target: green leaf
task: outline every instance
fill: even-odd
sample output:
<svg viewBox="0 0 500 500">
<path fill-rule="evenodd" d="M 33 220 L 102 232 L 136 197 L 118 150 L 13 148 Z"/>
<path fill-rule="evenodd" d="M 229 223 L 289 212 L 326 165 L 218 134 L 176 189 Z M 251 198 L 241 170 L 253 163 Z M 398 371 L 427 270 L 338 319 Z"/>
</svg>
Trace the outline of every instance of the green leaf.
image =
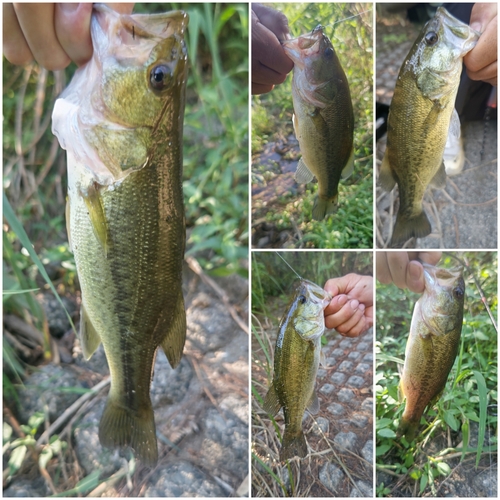
<svg viewBox="0 0 500 500">
<path fill-rule="evenodd" d="M 440 474 L 444 476 L 446 476 L 450 474 L 451 473 L 451 469 L 447 463 L 443 462 L 439 462 L 438 464 L 437 462 L 437 469 Z"/>
<path fill-rule="evenodd" d="M 390 445 L 386 444 L 379 446 L 376 447 L 376 456 L 380 456 L 386 453 L 391 447 Z"/>
<path fill-rule="evenodd" d="M 479 397 L 480 412 L 479 419 L 479 431 L 477 452 L 476 459 L 476 467 L 478 467 L 481 456 L 484 440 L 486 428 L 487 406 L 487 390 L 485 381 L 483 375 L 477 371 L 473 371 L 474 376 L 477 382 Z"/>
<path fill-rule="evenodd" d="M 396 437 L 396 433 L 393 430 L 386 428 L 378 430 L 377 431 L 377 435 L 381 437 L 390 438 L 394 438 Z"/>
<path fill-rule="evenodd" d="M 445 421 L 453 431 L 457 431 L 459 426 L 459 424 L 453 413 L 450 411 L 445 411 L 444 414 L 444 419 Z"/>
<path fill-rule="evenodd" d="M 8 463 L 10 471 L 10 475 L 12 475 L 19 470 L 24 460 L 27 450 L 27 446 L 22 445 L 15 448 L 12 452 Z"/>
<path fill-rule="evenodd" d="M 38 256 L 35 251 L 31 242 L 22 225 L 15 214 L 4 192 L 3 195 L 3 214 L 7 222 L 19 239 L 21 243 L 27 250 L 42 276 L 52 291 L 55 297 L 63 308 L 72 328 L 76 334 L 76 329 L 70 316 L 62 301 Z"/>
<path fill-rule="evenodd" d="M 48 446 L 44 448 L 40 454 L 39 459 L 39 467 L 42 469 L 46 469 L 48 462 L 50 461 L 54 454 L 50 446 Z"/>
</svg>

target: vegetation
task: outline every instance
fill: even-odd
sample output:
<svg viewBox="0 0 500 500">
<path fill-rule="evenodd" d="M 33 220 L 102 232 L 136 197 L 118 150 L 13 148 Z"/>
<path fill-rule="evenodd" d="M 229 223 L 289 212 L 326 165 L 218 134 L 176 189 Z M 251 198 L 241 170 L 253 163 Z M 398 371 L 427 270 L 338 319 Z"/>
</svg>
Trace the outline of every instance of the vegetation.
<svg viewBox="0 0 500 500">
<path fill-rule="evenodd" d="M 355 489 L 353 485 L 360 478 L 371 485 L 372 481 L 371 464 L 366 464 L 364 460 L 353 453 L 344 454 L 335 449 L 331 437 L 323 433 L 319 437 L 306 431 L 306 439 L 312 452 L 304 459 L 292 459 L 283 464 L 279 462 L 283 425 L 280 413 L 273 419 L 262 409 L 263 401 L 273 377 L 273 354 L 279 321 L 286 312 L 297 277 L 289 265 L 302 277 L 323 286 L 327 279 L 344 275 L 350 272 L 362 274 L 372 274 L 372 252 L 280 252 L 252 252 L 252 429 L 252 496 L 282 497 L 287 496 L 328 496 L 328 492 L 318 479 L 319 469 L 329 462 L 341 467 L 349 478 L 349 484 L 343 486 Z M 319 415 L 330 420 L 331 416 L 323 406 Z M 326 334 L 322 340 L 327 343 Z M 311 416 L 314 425 L 316 418 Z M 305 429 L 311 425 L 304 424 Z M 336 335 L 329 331 L 328 335 Z"/>
<path fill-rule="evenodd" d="M 283 12 L 288 18 L 291 35 L 295 37 L 310 31 L 319 24 L 326 26 L 326 33 L 330 38 L 348 79 L 353 103 L 355 122 L 354 142 L 355 154 L 355 172 L 349 179 L 341 181 L 339 189 L 339 209 L 337 213 L 323 221 L 312 221 L 312 208 L 317 189 L 316 183 L 298 187 L 291 180 L 291 173 L 300 157 L 298 145 L 294 140 L 292 122 L 293 106 L 291 96 L 291 75 L 270 93 L 252 97 L 252 182 L 254 195 L 252 201 L 252 218 L 254 227 L 252 242 L 254 247 L 269 246 L 332 248 L 372 248 L 373 222 L 373 175 L 372 171 L 373 151 L 372 145 L 373 129 L 372 88 L 372 4 L 334 4 L 330 3 L 292 4 L 272 4 L 273 7 Z M 277 233 L 289 233 L 285 241 L 262 244 L 263 227 L 274 227 Z"/>
<path fill-rule="evenodd" d="M 70 445 L 53 437 L 45 447 L 33 441 L 41 425 L 34 414 L 22 437 L 16 419 L 16 387 L 32 369 L 32 365 L 58 359 L 56 346 L 50 335 L 46 317 L 38 299 L 51 293 L 79 305 L 79 289 L 73 256 L 68 247 L 65 223 L 66 159 L 50 129 L 52 109 L 56 98 L 69 81 L 76 68 L 73 64 L 63 72 L 48 72 L 34 63 L 24 67 L 14 67 L 3 59 L 4 118 L 3 149 L 4 154 L 3 201 L 5 220 L 3 228 L 4 312 L 24 320 L 23 332 L 9 330 L 4 338 L 4 395 L 12 412 L 4 430 L 4 448 L 9 467 L 8 479 L 27 472 L 38 458 L 59 463 L 55 477 L 38 469 L 52 491 L 74 496 L 92 490 L 104 479 L 94 475 L 82 479 L 80 468 L 72 465 L 76 457 Z M 248 240 L 248 84 L 248 5 L 242 4 L 136 4 L 134 12 L 151 13 L 180 8 L 188 11 L 190 22 L 186 38 L 190 62 L 185 119 L 184 146 L 184 186 L 187 232 L 187 254 L 195 256 L 207 272 L 216 275 L 247 274 Z"/>
<path fill-rule="evenodd" d="M 376 365 L 377 492 L 378 496 L 434 496 L 445 493 L 442 489 L 444 478 L 449 478 L 453 468 L 457 477 L 461 476 L 455 467 L 460 463 L 465 471 L 469 465 L 471 475 L 476 475 L 478 464 L 488 467 L 496 461 L 497 437 L 497 413 L 491 410 L 497 406 L 497 355 L 498 349 L 496 328 L 485 306 L 489 307 L 494 319 L 497 317 L 497 252 L 468 252 L 458 256 L 470 265 L 464 274 L 466 293 L 464 317 L 459 354 L 441 398 L 434 404 L 429 405 L 421 420 L 420 437 L 410 443 L 403 437 L 396 440 L 396 429 L 404 407 L 399 401 L 398 386 L 413 308 L 418 295 L 398 289 L 393 285 L 377 285 L 377 297 L 376 318 L 377 322 Z M 451 267 L 457 264 L 453 255 L 445 254 L 440 262 L 443 267 Z M 478 284 L 484 293 L 486 302 L 482 301 Z"/>
</svg>

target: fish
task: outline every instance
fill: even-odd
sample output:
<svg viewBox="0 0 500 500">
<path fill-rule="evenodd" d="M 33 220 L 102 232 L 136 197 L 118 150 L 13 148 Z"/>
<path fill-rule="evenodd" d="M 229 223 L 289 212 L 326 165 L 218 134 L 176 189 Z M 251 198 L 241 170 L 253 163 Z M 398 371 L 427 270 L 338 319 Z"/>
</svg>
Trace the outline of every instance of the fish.
<svg viewBox="0 0 500 500">
<path fill-rule="evenodd" d="M 424 270 L 425 291 L 416 303 L 413 313 L 408 340 L 406 345 L 404 365 L 400 383 L 400 395 L 407 400 L 398 429 L 398 436 L 405 435 L 409 441 L 413 440 L 425 408 L 433 401 L 438 399 L 445 387 L 447 379 L 458 352 L 463 320 L 465 286 L 462 266 L 446 269 L 423 264 Z"/>
<path fill-rule="evenodd" d="M 332 296 L 316 284 L 306 280 L 301 280 L 296 287 L 288 308 L 279 325 L 274 357 L 274 369 L 273 380 L 265 398 L 263 408 L 269 415 L 275 416 L 282 407 L 286 424 L 280 454 L 280 462 L 297 456 L 302 458 L 307 455 L 308 449 L 302 429 L 302 418 L 306 407 L 311 414 L 317 414 L 319 410 L 319 401 L 314 389 L 316 377 L 321 355 L 321 337 L 325 329 L 324 310 L 331 301 Z"/>
<path fill-rule="evenodd" d="M 185 221 L 182 184 L 182 146 L 187 68 L 187 49 L 183 38 L 189 17 L 182 11 L 150 15 L 121 15 L 101 3 L 93 7 L 90 27 L 94 51 L 92 59 L 76 71 L 73 79 L 56 102 L 53 114 L 53 132 L 67 153 L 68 182 L 67 225 L 70 246 L 74 254 L 81 290 L 80 339 L 84 356 L 88 360 L 102 342 L 110 370 L 111 386 L 99 427 L 99 438 L 103 447 L 132 448 L 144 465 L 155 465 L 158 455 L 154 416 L 150 395 L 150 385 L 156 353 L 161 346 L 173 368 L 180 363 L 186 336 L 186 317 L 182 288 L 182 267 L 185 245 Z"/>
<path fill-rule="evenodd" d="M 325 34 L 323 26 L 318 26 L 311 32 L 294 39 L 281 42 L 285 52 L 294 62 L 292 90 L 294 113 L 292 120 L 295 134 L 298 140 L 302 156 L 299 161 L 295 175 L 296 183 L 309 183 L 316 177 L 318 181 L 318 194 L 314 202 L 312 213 L 313 219 L 322 220 L 327 216 L 336 212 L 338 208 L 338 185 L 341 177 L 345 179 L 352 174 L 354 167 L 354 149 L 353 145 L 354 119 L 351 96 L 347 78 L 331 42 Z"/>
<path fill-rule="evenodd" d="M 390 107 L 387 125 L 387 146 L 379 174 L 379 184 L 385 191 L 391 191 L 397 182 L 399 190 L 399 208 L 390 243 L 393 247 L 400 246 L 411 237 L 422 238 L 431 234 L 431 225 L 422 205 L 424 194 L 429 185 L 438 188 L 445 187 L 446 177 L 443 156 L 448 134 L 456 138 L 460 136 L 460 121 L 454 107 L 462 70 L 462 59 L 476 44 L 480 34 L 449 14 L 445 8 L 439 7 L 436 14 L 423 28 L 400 69 Z"/>
</svg>

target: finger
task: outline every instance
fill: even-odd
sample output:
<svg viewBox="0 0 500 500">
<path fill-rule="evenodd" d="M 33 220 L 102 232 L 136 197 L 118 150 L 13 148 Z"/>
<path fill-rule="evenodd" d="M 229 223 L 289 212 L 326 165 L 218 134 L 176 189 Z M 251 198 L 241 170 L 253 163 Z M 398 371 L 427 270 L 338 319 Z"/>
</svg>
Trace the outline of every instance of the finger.
<svg viewBox="0 0 500 500">
<path fill-rule="evenodd" d="M 481 33 L 483 33 L 487 26 L 497 15 L 498 7 L 496 3 L 476 3 L 473 7 L 471 13 L 469 24 L 471 28 Z"/>
<path fill-rule="evenodd" d="M 343 306 L 347 303 L 349 299 L 347 295 L 338 295 L 334 297 L 333 298 L 330 302 L 330 303 L 325 309 L 325 313 L 324 311 L 325 316 L 331 315 L 335 314 L 341 310 Z"/>
<path fill-rule="evenodd" d="M 24 4 L 13 4 L 20 26 L 32 53 L 37 62 L 42 66 L 50 70 L 57 70 L 65 68 L 70 63 L 70 59 L 57 39 L 54 27 L 54 4 L 44 3 L 46 4 L 26 3 Z"/>
<path fill-rule="evenodd" d="M 23 65 L 28 63 L 33 59 L 33 55 L 24 36 L 16 15 L 13 4 L 3 3 L 3 52 L 7 60 L 13 64 L 18 65 Z"/>
<path fill-rule="evenodd" d="M 439 262 L 440 258 L 441 260 L 442 252 L 437 251 L 435 252 L 418 252 L 416 257 L 410 257 L 410 261 L 418 258 L 421 262 L 431 265 L 435 265 Z"/>
<path fill-rule="evenodd" d="M 281 74 L 288 74 L 293 68 L 293 63 L 287 55 L 278 40 L 275 34 L 262 24 L 258 18 L 254 17 L 252 24 L 252 58 L 260 61 L 265 66 L 272 69 Z"/>
<path fill-rule="evenodd" d="M 469 77 L 473 80 L 478 81 L 484 81 L 492 85 L 497 86 L 497 60 L 495 62 L 480 70 L 475 72 L 470 71 L 472 70 L 467 69 L 467 73 Z"/>
<path fill-rule="evenodd" d="M 474 73 L 488 66 L 497 60 L 497 18 L 495 17 L 492 21 L 488 23 L 473 50 L 468 53 L 464 59 L 464 62 L 467 68 Z"/>
<path fill-rule="evenodd" d="M 336 331 L 347 336 L 357 336 L 365 325 L 364 317 L 364 308 L 359 307 L 351 317 L 345 322 L 341 324 L 336 327 Z"/>
<path fill-rule="evenodd" d="M 252 60 L 252 81 L 262 84 L 270 84 L 274 85 L 283 83 L 287 77 L 287 73 L 279 73 L 270 68 L 266 67 L 261 61 Z"/>
<path fill-rule="evenodd" d="M 425 284 L 422 264 L 416 261 L 411 261 L 408 265 L 406 271 L 406 284 L 408 289 L 416 293 L 423 293 L 425 286 Z"/>
<path fill-rule="evenodd" d="M 59 42 L 66 53 L 72 61 L 79 65 L 86 63 L 92 56 L 93 50 L 90 32 L 90 23 L 92 11 L 92 3 L 62 3 L 56 5 L 54 20 L 55 31 Z"/>
<path fill-rule="evenodd" d="M 262 4 L 252 4 L 252 10 L 257 16 L 261 23 L 268 29 L 273 32 L 279 41 L 283 41 L 289 37 L 288 19 L 283 13 Z"/>
<path fill-rule="evenodd" d="M 359 301 L 355 300 L 351 300 L 346 303 L 340 310 L 335 313 L 330 315 L 325 318 L 325 324 L 327 328 L 333 328 L 337 329 L 341 325 L 345 323 L 351 319 L 358 311 L 360 307 Z M 364 312 L 364 305 L 362 309 Z"/>
<path fill-rule="evenodd" d="M 397 287 L 402 288 L 406 288 L 406 268 L 409 261 L 407 252 L 390 252 L 387 258 L 389 269 L 392 279 L 392 280 Z"/>
<path fill-rule="evenodd" d="M 269 85 L 254 83 L 252 81 L 252 95 L 258 95 L 267 93 L 271 91 L 274 87 L 274 85 Z"/>
</svg>

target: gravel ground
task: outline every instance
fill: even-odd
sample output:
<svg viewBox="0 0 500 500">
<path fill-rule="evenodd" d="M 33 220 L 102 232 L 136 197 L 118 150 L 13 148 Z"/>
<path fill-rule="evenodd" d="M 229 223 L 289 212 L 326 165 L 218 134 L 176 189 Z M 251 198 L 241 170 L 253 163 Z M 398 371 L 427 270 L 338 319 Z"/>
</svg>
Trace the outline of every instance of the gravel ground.
<svg viewBox="0 0 500 500">
<path fill-rule="evenodd" d="M 466 158 L 464 170 L 460 174 L 448 178 L 446 187 L 442 190 L 428 189 L 424 199 L 424 208 L 431 222 L 432 234 L 425 238 L 411 241 L 409 246 L 419 248 L 470 248 L 493 249 L 497 246 L 497 118 L 489 121 L 484 120 L 480 121 L 462 122 L 462 136 Z M 419 32 L 419 28 L 412 24 L 395 19 L 391 21 L 377 22 L 376 95 L 378 103 L 390 104 L 396 79 L 401 65 Z M 385 247 L 389 240 L 397 208 L 397 187 L 390 195 L 377 187 L 377 247 Z M 377 142 L 377 165 L 380 166 L 385 149 L 385 137 Z"/>
<path fill-rule="evenodd" d="M 102 492 L 102 496 L 129 496 L 166 497 L 170 496 L 211 497 L 246 495 L 244 487 L 238 491 L 248 474 L 248 336 L 238 326 L 229 313 L 228 309 L 214 291 L 186 266 L 183 285 L 186 304 L 188 329 L 186 346 L 180 366 L 172 371 L 162 351 L 157 356 L 151 390 L 151 397 L 155 414 L 159 451 L 159 462 L 153 470 L 138 466 L 129 481 L 121 480 Z M 51 423 L 82 395 L 78 390 L 93 387 L 108 373 L 106 360 L 101 346 L 88 363 L 78 354 L 73 364 L 46 365 L 29 377 L 19 395 L 23 411 L 19 417 L 21 423 L 25 422 L 34 411 L 46 411 Z M 71 450 L 77 458 L 73 468 L 80 471 L 80 478 L 97 471 L 101 472 L 100 478 L 105 479 L 127 466 L 127 454 L 116 450 L 102 449 L 97 436 L 98 425 L 105 403 L 107 389 L 93 399 L 69 429 Z M 245 323 L 248 313 L 248 282 L 237 275 L 216 280 Z M 50 493 L 43 480 L 27 479 L 22 473 L 15 476 L 4 492 L 4 496 L 45 496 Z M 80 351 L 77 345 L 73 352 Z"/>
</svg>

